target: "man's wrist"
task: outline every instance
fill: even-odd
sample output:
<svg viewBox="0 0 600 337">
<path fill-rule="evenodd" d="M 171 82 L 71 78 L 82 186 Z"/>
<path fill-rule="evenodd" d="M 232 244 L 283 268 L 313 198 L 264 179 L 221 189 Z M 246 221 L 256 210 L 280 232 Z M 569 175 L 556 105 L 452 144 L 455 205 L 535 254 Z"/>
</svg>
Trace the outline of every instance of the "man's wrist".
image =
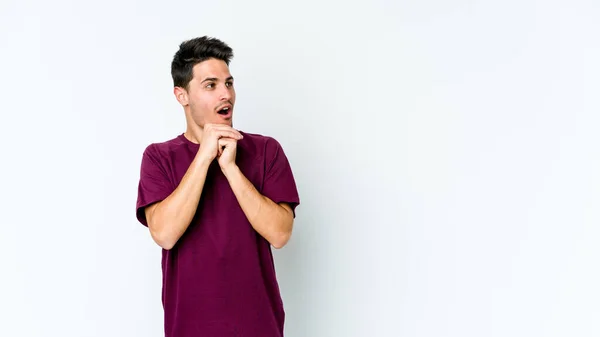
<svg viewBox="0 0 600 337">
<path fill-rule="evenodd" d="M 226 166 L 222 167 L 222 171 L 226 178 L 228 179 L 232 176 L 236 174 L 240 171 L 238 166 L 234 163 Z"/>
<path fill-rule="evenodd" d="M 195 167 L 202 169 L 208 169 L 208 168 L 213 161 L 214 160 L 199 153 L 198 153 L 195 158 L 194 160 L 195 164 Z"/>
</svg>

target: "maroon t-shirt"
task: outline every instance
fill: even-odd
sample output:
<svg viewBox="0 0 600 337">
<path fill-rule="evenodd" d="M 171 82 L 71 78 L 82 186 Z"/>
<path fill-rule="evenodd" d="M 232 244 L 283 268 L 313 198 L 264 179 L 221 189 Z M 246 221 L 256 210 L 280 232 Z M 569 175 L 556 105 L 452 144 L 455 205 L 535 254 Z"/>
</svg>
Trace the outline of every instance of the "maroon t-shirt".
<svg viewBox="0 0 600 337">
<path fill-rule="evenodd" d="M 242 210 L 226 178 L 215 159 L 209 168 L 197 211 L 187 230 L 171 250 L 162 250 L 162 256 L 164 324 L 166 337 L 278 337 L 283 336 L 284 310 L 276 277 L 270 244 L 252 227 Z M 238 142 L 236 160 L 238 166 L 248 180 L 252 182 L 259 192 L 276 203 L 285 202 L 290 204 L 294 210 L 299 203 L 299 197 L 291 168 L 282 148 L 274 138 L 242 132 L 244 138 Z M 149 145 L 143 153 L 136 213 L 139 221 L 147 227 L 143 208 L 169 196 L 179 184 L 200 147 L 181 135 L 168 141 Z"/>
</svg>

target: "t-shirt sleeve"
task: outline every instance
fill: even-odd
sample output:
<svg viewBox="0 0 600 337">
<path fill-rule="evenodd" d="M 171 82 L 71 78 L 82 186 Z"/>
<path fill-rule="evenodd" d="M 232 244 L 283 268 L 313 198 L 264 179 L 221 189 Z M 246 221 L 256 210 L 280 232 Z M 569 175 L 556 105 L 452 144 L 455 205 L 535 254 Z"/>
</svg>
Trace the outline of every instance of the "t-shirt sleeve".
<svg viewBox="0 0 600 337">
<path fill-rule="evenodd" d="M 300 202 L 296 184 L 290 164 L 279 142 L 271 138 L 268 140 L 266 148 L 266 166 L 265 177 L 263 185 L 262 194 L 276 203 L 285 203 L 289 204 L 294 212 L 295 218 L 295 210 Z"/>
<path fill-rule="evenodd" d="M 154 147 L 150 145 L 145 150 L 142 157 L 140 173 L 140 178 L 138 186 L 138 194 L 136 206 L 136 217 L 141 224 L 148 226 L 144 211 L 145 207 L 157 202 L 163 200 L 171 194 L 173 190 L 167 175 L 161 163 L 158 153 Z"/>
</svg>

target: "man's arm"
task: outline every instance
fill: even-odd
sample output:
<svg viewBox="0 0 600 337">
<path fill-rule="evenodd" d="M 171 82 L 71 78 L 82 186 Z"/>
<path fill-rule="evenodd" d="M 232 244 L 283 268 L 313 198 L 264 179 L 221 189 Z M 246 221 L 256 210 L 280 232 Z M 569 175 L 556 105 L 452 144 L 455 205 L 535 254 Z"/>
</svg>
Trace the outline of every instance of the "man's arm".
<svg viewBox="0 0 600 337">
<path fill-rule="evenodd" d="M 219 138 L 226 137 L 238 140 L 243 137 L 236 129 L 223 125 L 206 124 L 202 131 L 194 130 L 194 136 L 198 139 L 202 135 L 201 145 L 199 150 L 176 189 L 164 199 L 148 206 L 144 211 L 150 232 L 153 239 L 158 245 L 167 250 L 173 248 L 190 224 L 197 210 L 209 167 L 211 163 L 217 155 Z"/>
<path fill-rule="evenodd" d="M 176 189 L 166 198 L 145 208 L 145 213 L 151 235 L 153 239 L 158 245 L 167 250 L 172 248 L 187 229 L 196 211 L 206 178 L 207 173 L 211 160 L 203 159 L 200 155 L 196 155 L 189 168 Z"/>
<path fill-rule="evenodd" d="M 250 181 L 245 177 L 237 165 L 230 165 L 222 170 L 228 181 L 242 209 L 253 228 L 269 242 L 274 247 L 278 249 L 283 247 L 288 241 L 291 236 L 292 232 L 294 218 L 292 209 L 285 203 L 278 204 L 266 197 L 260 194 Z"/>
</svg>

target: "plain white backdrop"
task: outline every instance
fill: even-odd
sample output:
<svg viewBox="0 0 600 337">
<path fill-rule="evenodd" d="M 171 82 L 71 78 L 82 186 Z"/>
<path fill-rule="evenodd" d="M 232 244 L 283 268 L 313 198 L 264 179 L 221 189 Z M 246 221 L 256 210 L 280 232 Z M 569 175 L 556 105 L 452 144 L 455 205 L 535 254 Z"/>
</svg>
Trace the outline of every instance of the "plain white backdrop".
<svg viewBox="0 0 600 337">
<path fill-rule="evenodd" d="M 134 216 L 141 152 L 150 142 L 163 141 L 185 131 L 183 112 L 171 93 L 170 60 L 182 40 L 203 35 L 218 36 L 234 48 L 232 67 L 238 94 L 234 127 L 273 136 L 282 143 L 294 170 L 302 202 L 291 242 L 274 255 L 287 314 L 286 337 L 450 336 L 463 337 L 600 336 L 600 151 L 600 64 L 600 7 L 597 1 L 295 1 L 40 1 L 3 0 L 0 4 L 0 152 L 2 156 L 0 231 L 0 336 L 23 337 L 162 337 L 160 250 Z"/>
</svg>

